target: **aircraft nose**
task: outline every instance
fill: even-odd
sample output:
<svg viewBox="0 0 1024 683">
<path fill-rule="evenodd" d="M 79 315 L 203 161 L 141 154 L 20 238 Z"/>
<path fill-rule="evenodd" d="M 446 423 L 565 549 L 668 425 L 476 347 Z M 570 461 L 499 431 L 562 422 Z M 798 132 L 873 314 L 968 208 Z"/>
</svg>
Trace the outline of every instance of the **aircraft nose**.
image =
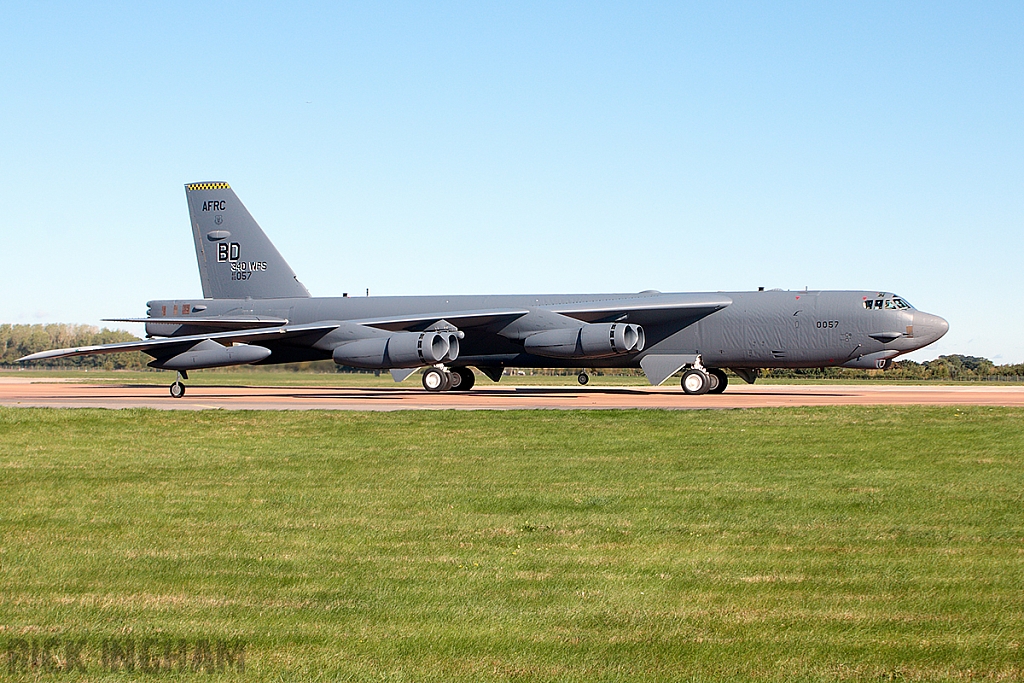
<svg viewBox="0 0 1024 683">
<path fill-rule="evenodd" d="M 949 328 L 948 322 L 944 319 L 938 316 L 920 311 L 914 311 L 913 316 L 913 324 L 914 338 L 923 342 L 922 346 L 930 344 L 944 336 Z"/>
</svg>

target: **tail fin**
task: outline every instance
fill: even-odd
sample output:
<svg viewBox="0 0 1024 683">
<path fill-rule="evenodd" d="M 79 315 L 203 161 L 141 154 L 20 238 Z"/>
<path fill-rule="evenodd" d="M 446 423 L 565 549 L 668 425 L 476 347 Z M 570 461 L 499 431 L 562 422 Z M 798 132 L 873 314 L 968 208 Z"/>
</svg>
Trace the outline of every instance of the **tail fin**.
<svg viewBox="0 0 1024 683">
<path fill-rule="evenodd" d="M 297 279 L 291 268 L 270 241 L 226 182 L 202 182 L 185 185 L 204 298 L 250 298 L 259 299 L 295 297 L 310 297 L 309 292 Z"/>
</svg>

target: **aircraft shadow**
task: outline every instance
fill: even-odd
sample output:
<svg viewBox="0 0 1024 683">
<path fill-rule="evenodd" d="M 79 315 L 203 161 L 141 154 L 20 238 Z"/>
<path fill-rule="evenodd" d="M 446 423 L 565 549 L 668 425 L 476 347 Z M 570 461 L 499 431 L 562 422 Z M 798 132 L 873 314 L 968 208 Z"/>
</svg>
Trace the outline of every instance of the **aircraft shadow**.
<svg viewBox="0 0 1024 683">
<path fill-rule="evenodd" d="M 527 397 L 548 398 L 579 398 L 596 395 L 615 396 L 651 396 L 655 397 L 676 396 L 681 399 L 692 398 L 680 391 L 676 393 L 655 392 L 645 388 L 612 387 L 528 387 L 488 388 L 484 391 L 429 393 L 418 387 L 370 387 L 362 388 L 340 387 L 294 387 L 251 385 L 188 385 L 191 396 L 186 393 L 186 398 L 222 399 L 252 398 L 257 396 L 313 400 L 338 399 L 365 400 L 391 400 L 407 397 L 419 398 L 440 396 L 455 397 L 460 396 L 486 398 L 523 398 Z M 727 391 L 720 396 L 778 397 L 799 398 L 840 398 L 851 394 L 842 392 L 779 391 L 766 388 L 745 390 L 742 394 Z M 134 384 L 94 385 L 96 389 L 143 389 L 166 388 L 163 384 Z M 257 394 L 247 396 L 236 393 L 221 393 L 232 390 L 246 390 L 256 392 L 273 391 L 272 394 Z M 706 394 L 712 398 L 719 395 Z M 133 398 L 127 396 L 117 398 Z"/>
</svg>

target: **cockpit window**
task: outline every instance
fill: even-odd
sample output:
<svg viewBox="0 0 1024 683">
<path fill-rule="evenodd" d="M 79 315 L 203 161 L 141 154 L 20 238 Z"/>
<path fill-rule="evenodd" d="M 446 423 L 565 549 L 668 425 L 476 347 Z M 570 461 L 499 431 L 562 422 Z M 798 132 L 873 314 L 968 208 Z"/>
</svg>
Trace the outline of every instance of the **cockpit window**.
<svg viewBox="0 0 1024 683">
<path fill-rule="evenodd" d="M 890 299 L 877 299 L 873 300 L 869 299 L 864 300 L 864 307 L 869 310 L 875 309 L 876 310 L 884 309 L 891 310 L 906 310 L 914 308 L 904 300 L 898 297 Z"/>
</svg>

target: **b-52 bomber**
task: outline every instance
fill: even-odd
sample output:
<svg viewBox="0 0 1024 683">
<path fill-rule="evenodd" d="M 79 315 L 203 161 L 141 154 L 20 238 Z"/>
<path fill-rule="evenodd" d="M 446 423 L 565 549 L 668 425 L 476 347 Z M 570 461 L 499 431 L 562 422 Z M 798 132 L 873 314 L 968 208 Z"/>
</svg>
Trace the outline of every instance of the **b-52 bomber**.
<svg viewBox="0 0 1024 683">
<path fill-rule="evenodd" d="M 887 369 L 896 357 L 935 342 L 949 330 L 945 319 L 915 309 L 902 298 L 886 291 L 780 291 L 693 293 L 644 292 L 619 294 L 312 297 L 226 182 L 199 182 L 185 185 L 204 298 L 149 301 L 147 317 L 108 319 L 114 322 L 145 323 L 146 340 L 51 350 L 23 357 L 25 362 L 93 354 L 141 351 L 154 358 L 149 366 L 178 372 L 170 395 L 182 398 L 188 371 L 245 364 L 272 364 L 329 359 L 349 367 L 390 371 L 397 383 L 422 368 L 422 386 L 428 391 L 469 391 L 475 383 L 474 367 L 496 383 L 506 368 L 640 368 L 653 386 L 682 371 L 681 388 L 687 394 L 722 393 L 728 384 L 724 368 L 752 384 L 761 368 L 837 367 Z M 586 385 L 589 376 L 583 370 L 577 380 Z"/>
</svg>

